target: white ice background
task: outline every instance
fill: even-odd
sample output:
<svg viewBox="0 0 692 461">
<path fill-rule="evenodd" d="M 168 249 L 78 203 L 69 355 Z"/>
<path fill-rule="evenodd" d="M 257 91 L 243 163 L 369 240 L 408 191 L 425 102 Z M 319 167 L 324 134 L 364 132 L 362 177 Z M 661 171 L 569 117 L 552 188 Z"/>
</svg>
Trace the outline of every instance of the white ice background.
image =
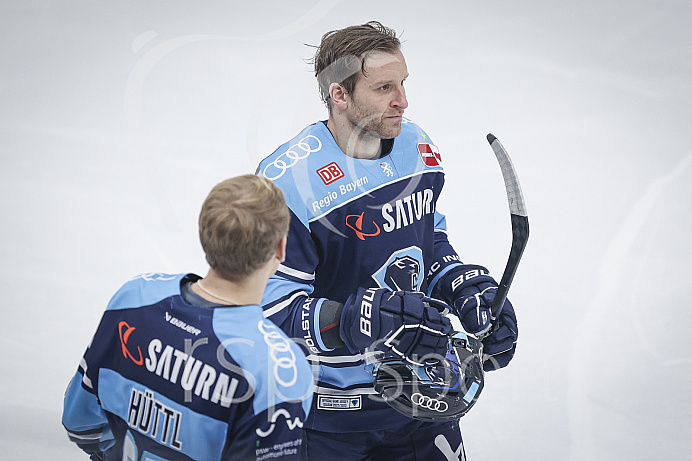
<svg viewBox="0 0 692 461">
<path fill-rule="evenodd" d="M 509 295 L 519 316 L 520 337 L 516 358 L 507 369 L 488 374 L 480 402 L 462 421 L 468 460 L 688 460 L 692 449 L 692 353 L 689 344 L 692 265 L 692 3 L 686 0 L 482 1 L 311 1 L 117 2 L 4 0 L 0 6 L 0 158 L 0 256 L 3 285 L 0 324 L 0 458 L 10 460 L 86 460 L 68 440 L 60 424 L 62 396 L 110 296 L 127 279 L 141 272 L 207 272 L 195 230 L 199 206 L 211 187 L 229 176 L 254 172 L 257 162 L 310 123 L 326 117 L 307 59 L 325 31 L 377 19 L 400 32 L 409 69 L 407 115 L 429 132 L 442 154 L 448 178 L 439 209 L 447 215 L 450 238 L 464 261 L 485 264 L 499 278 L 505 265 L 511 237 L 508 208 L 500 170 L 484 135 L 494 133 L 511 155 L 523 188 L 531 226 L 530 241 Z"/>
</svg>

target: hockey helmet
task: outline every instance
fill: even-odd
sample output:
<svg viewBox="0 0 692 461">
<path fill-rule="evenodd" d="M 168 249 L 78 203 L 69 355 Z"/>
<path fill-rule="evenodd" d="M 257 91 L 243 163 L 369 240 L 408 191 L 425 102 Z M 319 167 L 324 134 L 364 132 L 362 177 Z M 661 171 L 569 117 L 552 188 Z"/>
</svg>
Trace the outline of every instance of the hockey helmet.
<svg viewBox="0 0 692 461">
<path fill-rule="evenodd" d="M 481 359 L 482 343 L 475 336 L 462 332 L 456 332 L 450 335 L 448 350 L 444 358 L 439 356 L 422 361 L 423 365 L 415 365 L 399 358 L 383 357 L 376 362 L 373 371 L 374 377 L 373 384 L 375 389 L 390 406 L 404 415 L 414 419 L 426 421 L 449 421 L 458 419 L 465 415 L 475 404 L 484 386 L 484 377 Z"/>
</svg>

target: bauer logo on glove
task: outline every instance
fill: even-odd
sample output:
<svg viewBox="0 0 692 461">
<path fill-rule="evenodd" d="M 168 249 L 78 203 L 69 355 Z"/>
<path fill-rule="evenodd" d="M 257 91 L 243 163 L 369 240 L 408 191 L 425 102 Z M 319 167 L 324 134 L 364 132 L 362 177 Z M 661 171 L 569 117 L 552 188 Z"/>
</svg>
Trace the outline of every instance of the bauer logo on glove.
<svg viewBox="0 0 692 461">
<path fill-rule="evenodd" d="M 370 347 L 394 354 L 412 362 L 419 363 L 422 357 L 429 357 L 435 354 L 444 356 L 447 351 L 448 335 L 452 330 L 450 321 L 440 312 L 448 307 L 441 302 L 427 297 L 422 293 L 414 292 L 392 292 L 386 289 L 360 288 L 356 294 L 349 297 L 344 306 L 341 319 L 340 330 L 343 341 L 352 353 L 360 352 Z"/>
<path fill-rule="evenodd" d="M 433 295 L 449 301 L 454 306 L 454 312 L 458 317 L 464 330 L 482 340 L 484 345 L 483 365 L 486 372 L 506 366 L 514 355 L 518 333 L 516 318 L 513 307 L 509 299 L 505 299 L 502 309 L 496 318 L 492 318 L 491 307 L 492 303 L 498 290 L 498 284 L 485 267 L 477 265 L 466 264 L 456 266 L 442 277 Z"/>
<path fill-rule="evenodd" d="M 361 299 L 360 308 L 360 315 L 361 315 L 359 324 L 361 333 L 369 337 L 372 337 L 372 324 L 371 320 L 372 314 L 372 302 L 374 299 L 375 293 L 375 289 L 366 289 Z"/>
</svg>

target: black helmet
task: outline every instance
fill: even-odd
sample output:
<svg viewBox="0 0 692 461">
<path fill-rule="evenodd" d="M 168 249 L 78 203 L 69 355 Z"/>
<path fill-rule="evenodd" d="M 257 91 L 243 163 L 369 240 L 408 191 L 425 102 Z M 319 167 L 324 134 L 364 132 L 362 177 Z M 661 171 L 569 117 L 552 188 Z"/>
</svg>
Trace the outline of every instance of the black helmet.
<svg viewBox="0 0 692 461">
<path fill-rule="evenodd" d="M 404 360 L 385 356 L 377 361 L 373 369 L 375 389 L 392 408 L 409 417 L 425 421 L 449 421 L 458 419 L 465 415 L 476 402 L 483 388 L 484 382 L 483 366 L 481 361 L 482 343 L 475 336 L 462 332 L 456 332 L 450 335 L 448 351 L 445 357 L 437 356 L 428 358 L 424 357 L 422 361 L 423 365 L 415 365 Z"/>
</svg>

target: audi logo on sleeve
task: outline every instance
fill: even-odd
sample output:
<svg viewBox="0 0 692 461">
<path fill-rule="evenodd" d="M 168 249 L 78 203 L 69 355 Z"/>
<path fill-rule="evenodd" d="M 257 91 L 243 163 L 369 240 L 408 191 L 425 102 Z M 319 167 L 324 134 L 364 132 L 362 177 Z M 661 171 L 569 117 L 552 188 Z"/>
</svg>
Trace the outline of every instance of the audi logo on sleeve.
<svg viewBox="0 0 692 461">
<path fill-rule="evenodd" d="M 311 154 L 321 150 L 322 144 L 318 137 L 312 135 L 308 135 L 289 147 L 282 153 L 275 158 L 274 161 L 266 165 L 262 172 L 264 176 L 273 181 L 281 177 L 289 169 L 296 165 L 299 160 L 307 158 Z"/>
<path fill-rule="evenodd" d="M 292 349 L 289 341 L 274 324 L 267 323 L 263 320 L 258 323 L 258 329 L 262 334 L 269 349 L 269 353 L 273 363 L 274 379 L 280 386 L 287 387 L 291 387 L 297 382 L 298 376 L 298 370 L 296 364 L 296 357 Z"/>
</svg>

